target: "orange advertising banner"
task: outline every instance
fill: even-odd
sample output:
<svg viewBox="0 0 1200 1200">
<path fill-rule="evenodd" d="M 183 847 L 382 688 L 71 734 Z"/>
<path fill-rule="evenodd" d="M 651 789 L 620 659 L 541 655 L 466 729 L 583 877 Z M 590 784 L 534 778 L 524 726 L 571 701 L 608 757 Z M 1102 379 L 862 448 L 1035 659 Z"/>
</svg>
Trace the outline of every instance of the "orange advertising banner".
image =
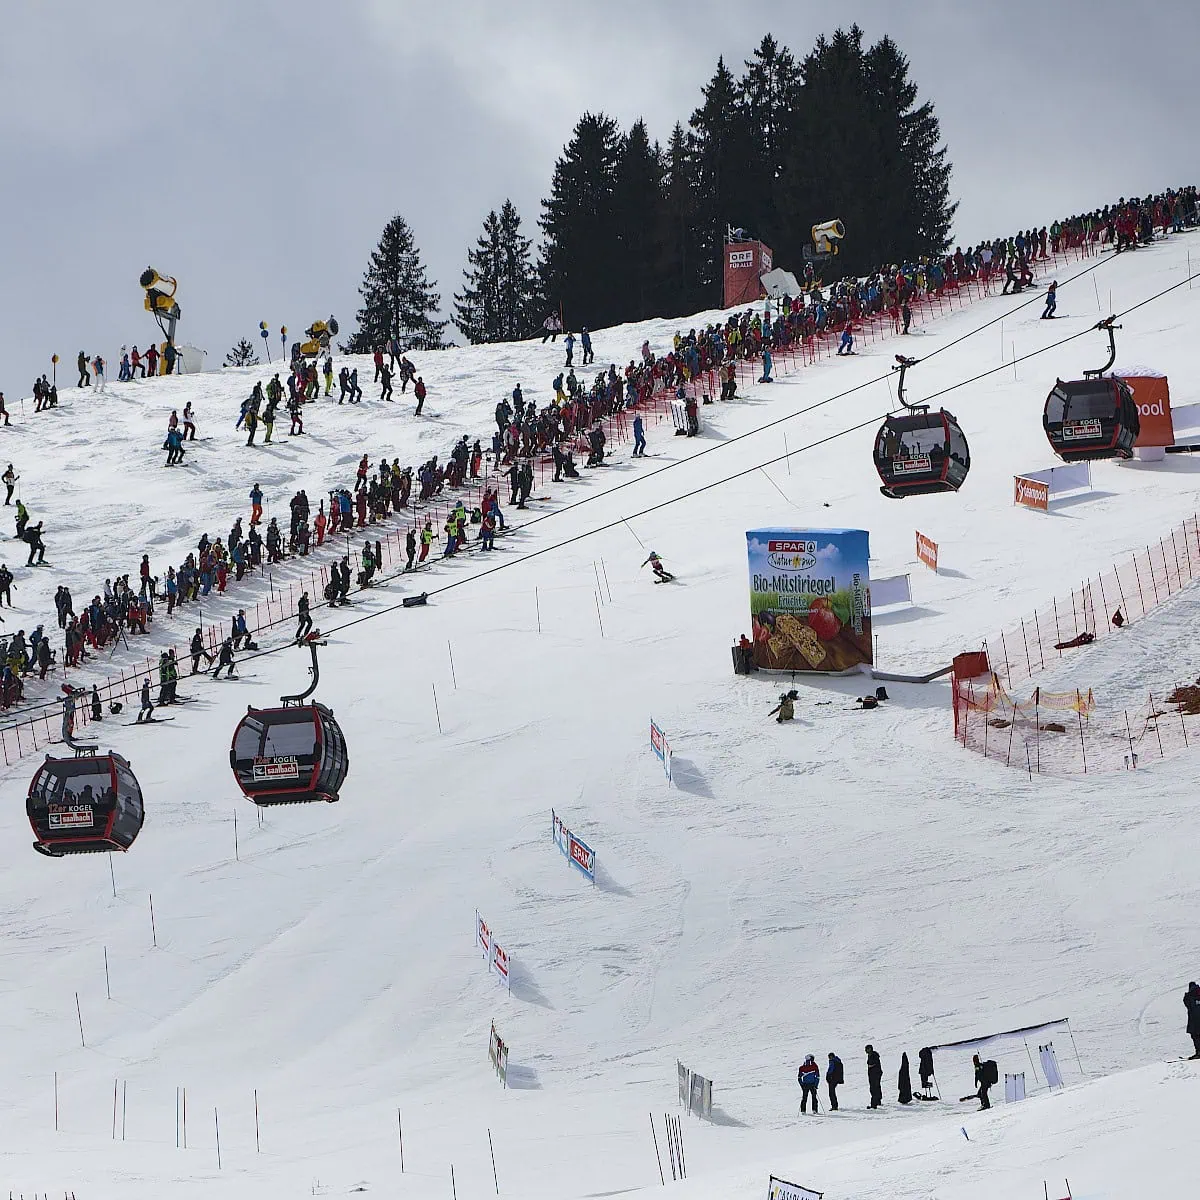
<svg viewBox="0 0 1200 1200">
<path fill-rule="evenodd" d="M 917 530 L 916 535 L 916 556 L 920 561 L 936 573 L 938 569 L 938 545 Z"/>
<path fill-rule="evenodd" d="M 1048 511 L 1049 501 L 1049 484 L 1040 480 L 1018 476 L 1013 478 L 1015 483 L 1014 494 L 1014 503 L 1042 511 Z"/>
<path fill-rule="evenodd" d="M 1139 414 L 1140 431 L 1135 443 L 1136 447 L 1166 447 L 1174 445 L 1174 432 L 1168 381 L 1165 376 L 1121 376 L 1132 390 Z"/>
</svg>

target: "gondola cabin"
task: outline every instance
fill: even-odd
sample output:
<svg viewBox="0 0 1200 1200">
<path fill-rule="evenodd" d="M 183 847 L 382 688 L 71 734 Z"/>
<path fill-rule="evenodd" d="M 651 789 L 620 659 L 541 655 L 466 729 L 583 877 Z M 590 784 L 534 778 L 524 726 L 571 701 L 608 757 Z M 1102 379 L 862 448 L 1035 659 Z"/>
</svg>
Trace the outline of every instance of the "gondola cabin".
<svg viewBox="0 0 1200 1200">
<path fill-rule="evenodd" d="M 86 754 L 71 758 L 47 758 L 32 779 L 27 798 L 27 813 L 35 836 L 34 849 L 52 858 L 72 854 L 129 850 L 144 824 L 144 805 L 140 786 L 127 761 L 115 752 L 102 755 Z"/>
<path fill-rule="evenodd" d="M 874 462 L 882 484 L 880 491 L 890 499 L 941 492 L 955 492 L 961 487 L 969 472 L 970 456 L 966 438 L 953 415 L 946 410 L 928 411 L 911 409 L 903 413 L 889 416 L 879 430 L 874 447 Z"/>
<path fill-rule="evenodd" d="M 1044 411 L 1044 430 L 1054 453 L 1067 462 L 1100 459 L 1131 458 L 1140 429 L 1140 419 L 1132 391 L 1124 380 L 1113 375 L 1066 382 L 1059 380 L 1047 398 Z"/>
<path fill-rule="evenodd" d="M 317 702 L 266 709 L 249 708 L 235 731 L 229 761 L 243 794 L 258 806 L 338 801 L 340 788 L 348 773 L 348 753 L 344 736 L 330 709 Z"/>
</svg>

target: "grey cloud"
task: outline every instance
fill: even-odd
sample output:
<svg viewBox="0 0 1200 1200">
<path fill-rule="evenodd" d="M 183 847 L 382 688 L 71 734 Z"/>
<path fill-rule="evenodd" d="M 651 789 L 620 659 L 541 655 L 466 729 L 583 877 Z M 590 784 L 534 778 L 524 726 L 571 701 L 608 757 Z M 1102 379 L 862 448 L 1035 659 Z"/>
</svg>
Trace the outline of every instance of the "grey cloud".
<svg viewBox="0 0 1200 1200">
<path fill-rule="evenodd" d="M 1196 4 L 1168 0 L 1154 6 L 1152 28 L 1115 0 L 996 4 L 941 0 L 910 7 L 869 0 L 846 12 L 760 0 L 585 4 L 519 0 L 412 4 L 398 0 L 210 2 L 198 7 L 118 0 L 102 5 L 70 0 L 7 11 L 0 53 L 0 158 L 5 176 L 0 248 L 0 386 L 11 399 L 25 393 L 54 350 L 70 360 L 80 348 L 114 355 L 121 343 L 148 342 L 155 329 L 140 305 L 137 276 L 148 261 L 180 277 L 181 337 L 207 348 L 216 363 L 238 336 L 252 336 L 259 319 L 297 329 L 329 311 L 352 323 L 358 279 L 385 220 L 398 210 L 408 218 L 447 307 L 485 211 L 512 195 L 532 235 L 556 155 L 583 109 L 604 109 L 625 124 L 642 115 L 659 140 L 692 112 L 720 52 L 736 70 L 766 30 L 802 54 L 819 33 L 858 19 L 871 39 L 890 31 L 910 57 L 923 97 L 935 101 L 954 164 L 960 235 L 965 242 L 1098 203 L 1125 191 L 1189 181 L 1195 167 L 1193 54 L 1200 28 Z"/>
</svg>

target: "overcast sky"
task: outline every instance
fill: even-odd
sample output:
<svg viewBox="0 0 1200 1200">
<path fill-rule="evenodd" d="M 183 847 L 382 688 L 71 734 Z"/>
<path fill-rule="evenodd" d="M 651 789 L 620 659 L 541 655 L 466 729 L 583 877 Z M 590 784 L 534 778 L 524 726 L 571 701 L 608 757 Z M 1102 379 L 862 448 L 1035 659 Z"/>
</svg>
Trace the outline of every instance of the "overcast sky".
<svg viewBox="0 0 1200 1200">
<path fill-rule="evenodd" d="M 532 236 L 556 157 L 582 110 L 605 110 L 625 127 L 640 115 L 658 140 L 692 112 L 721 52 L 736 73 L 766 31 L 802 56 L 818 34 L 858 20 L 871 40 L 889 32 L 909 56 L 922 99 L 933 99 L 954 166 L 958 240 L 966 243 L 1133 193 L 1193 182 L 1199 174 L 1195 56 L 1200 40 L 1200 3 L 1167 0 L 1139 11 L 1118 0 L 1007 1 L 931 0 L 900 6 L 889 0 L 835 6 L 773 0 L 611 0 L 583 5 L 539 0 L 339 0 L 206 0 L 189 6 L 146 0 L 9 0 L 0 41 L 0 387 L 11 400 L 25 394 L 56 351 L 69 367 L 80 349 L 115 359 L 121 343 L 147 345 L 155 331 L 136 280 L 147 263 L 180 279 L 180 340 L 204 347 L 215 366 L 238 336 L 254 337 L 259 321 L 294 332 L 330 312 L 351 329 L 361 272 L 386 220 L 403 212 L 448 307 L 485 212 L 512 196 Z"/>
</svg>

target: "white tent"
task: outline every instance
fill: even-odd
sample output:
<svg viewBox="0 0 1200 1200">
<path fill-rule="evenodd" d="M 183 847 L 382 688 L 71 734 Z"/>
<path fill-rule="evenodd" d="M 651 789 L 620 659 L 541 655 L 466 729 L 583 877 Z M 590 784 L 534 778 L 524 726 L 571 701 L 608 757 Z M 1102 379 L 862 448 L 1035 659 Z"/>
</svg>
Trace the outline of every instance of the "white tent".
<svg viewBox="0 0 1200 1200">
<path fill-rule="evenodd" d="M 778 300 L 784 297 L 793 298 L 801 295 L 801 287 L 794 274 L 781 268 L 777 268 L 760 276 L 760 280 L 769 298 Z"/>
</svg>

